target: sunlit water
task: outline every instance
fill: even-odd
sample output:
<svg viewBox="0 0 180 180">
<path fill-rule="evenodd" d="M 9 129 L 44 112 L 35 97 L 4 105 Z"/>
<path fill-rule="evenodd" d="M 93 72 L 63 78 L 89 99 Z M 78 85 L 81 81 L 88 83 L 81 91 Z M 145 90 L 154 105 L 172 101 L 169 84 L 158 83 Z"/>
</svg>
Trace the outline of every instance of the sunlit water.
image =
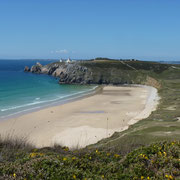
<svg viewBox="0 0 180 180">
<path fill-rule="evenodd" d="M 93 88 L 94 90 L 96 86 L 69 85 L 62 85 L 58 84 L 58 79 L 47 75 L 41 75 L 23 72 L 23 70 L 26 65 L 31 66 L 36 63 L 36 61 L 28 60 L 0 60 L 0 120 L 12 117 L 12 116 L 16 116 L 22 113 L 26 113 L 32 111 L 48 106 L 54 105 L 83 95 L 92 92 Z M 52 61 L 38 61 L 42 64 L 47 64 Z"/>
</svg>

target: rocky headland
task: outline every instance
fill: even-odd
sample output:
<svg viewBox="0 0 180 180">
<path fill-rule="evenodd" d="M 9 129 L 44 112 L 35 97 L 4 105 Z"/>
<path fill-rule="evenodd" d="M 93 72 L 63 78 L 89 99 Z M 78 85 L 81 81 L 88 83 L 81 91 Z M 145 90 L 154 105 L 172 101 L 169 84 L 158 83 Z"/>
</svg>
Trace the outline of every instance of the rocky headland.
<svg viewBox="0 0 180 180">
<path fill-rule="evenodd" d="M 106 60 L 100 59 L 102 60 L 82 61 L 76 61 L 68 63 L 66 62 L 55 62 L 44 66 L 39 63 L 37 63 L 31 67 L 25 67 L 24 71 L 33 73 L 42 74 L 46 74 L 51 75 L 59 79 L 59 84 L 145 84 L 154 86 L 158 89 L 160 85 L 157 81 L 158 74 L 160 74 L 164 71 L 170 68 L 170 65 L 153 62 L 138 61 L 126 60 L 121 61 L 115 60 Z"/>
<path fill-rule="evenodd" d="M 76 83 L 85 84 L 91 84 L 93 81 L 92 74 L 90 70 L 87 67 L 83 66 L 82 66 L 78 63 L 63 63 L 58 62 L 54 63 L 43 66 L 39 63 L 37 63 L 30 68 L 26 66 L 24 70 L 26 72 L 28 72 L 40 74 L 46 74 L 51 75 L 60 79 L 59 82 L 63 84 L 63 83 L 70 84 L 78 84 Z"/>
</svg>

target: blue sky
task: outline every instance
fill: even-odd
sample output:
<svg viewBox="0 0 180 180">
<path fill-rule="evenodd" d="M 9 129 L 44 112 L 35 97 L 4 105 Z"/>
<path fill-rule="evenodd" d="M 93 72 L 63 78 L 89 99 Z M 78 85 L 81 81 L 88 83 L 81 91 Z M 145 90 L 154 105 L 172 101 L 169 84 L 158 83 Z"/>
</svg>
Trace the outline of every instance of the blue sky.
<svg viewBox="0 0 180 180">
<path fill-rule="evenodd" d="M 0 0 L 0 59 L 37 58 L 89 58 L 99 57 L 120 58 L 133 58 L 149 60 L 180 60 L 180 0 Z"/>
</svg>

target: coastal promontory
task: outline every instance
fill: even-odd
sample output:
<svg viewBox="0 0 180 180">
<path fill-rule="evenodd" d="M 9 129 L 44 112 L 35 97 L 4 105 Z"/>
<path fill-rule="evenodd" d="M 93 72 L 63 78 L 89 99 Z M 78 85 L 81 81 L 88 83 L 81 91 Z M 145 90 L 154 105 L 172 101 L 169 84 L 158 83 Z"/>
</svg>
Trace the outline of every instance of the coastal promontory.
<svg viewBox="0 0 180 180">
<path fill-rule="evenodd" d="M 155 77 L 171 67 L 170 65 L 153 62 L 140 61 L 134 60 L 120 60 L 98 59 L 93 60 L 79 61 L 69 62 L 71 63 L 63 62 L 56 62 L 43 66 L 39 63 L 35 64 L 30 68 L 25 67 L 24 71 L 29 72 L 41 74 L 46 74 L 51 75 L 59 79 L 59 84 L 115 84 L 113 85 L 122 84 L 155 84 L 152 86 L 159 86 L 156 78 Z"/>
</svg>

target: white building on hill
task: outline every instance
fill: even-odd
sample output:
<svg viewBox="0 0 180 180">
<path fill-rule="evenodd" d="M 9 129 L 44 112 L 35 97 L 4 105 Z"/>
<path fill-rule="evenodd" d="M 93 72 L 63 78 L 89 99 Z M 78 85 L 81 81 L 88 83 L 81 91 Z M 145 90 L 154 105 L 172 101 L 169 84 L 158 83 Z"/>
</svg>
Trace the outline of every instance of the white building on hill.
<svg viewBox="0 0 180 180">
<path fill-rule="evenodd" d="M 71 59 L 69 57 L 66 62 L 69 63 L 71 62 Z"/>
</svg>

